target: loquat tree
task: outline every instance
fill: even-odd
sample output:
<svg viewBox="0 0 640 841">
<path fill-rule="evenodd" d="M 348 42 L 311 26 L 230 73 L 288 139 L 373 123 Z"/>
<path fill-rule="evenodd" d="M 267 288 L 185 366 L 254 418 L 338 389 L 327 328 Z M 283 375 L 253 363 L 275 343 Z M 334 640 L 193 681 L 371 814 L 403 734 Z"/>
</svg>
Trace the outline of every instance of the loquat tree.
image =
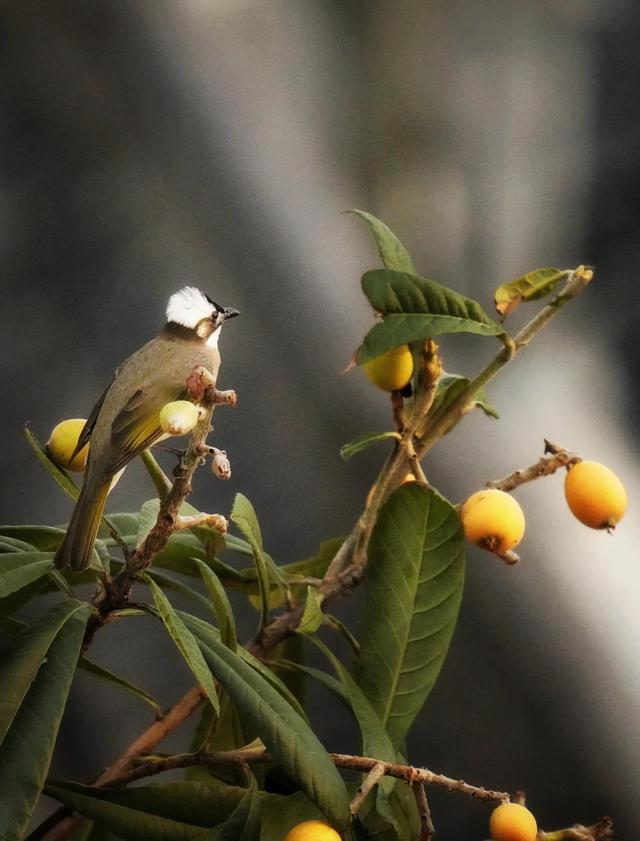
<svg viewBox="0 0 640 841">
<path fill-rule="evenodd" d="M 374 384 L 390 394 L 390 429 L 364 435 L 341 448 L 344 460 L 375 444 L 390 448 L 360 516 L 348 537 L 327 539 L 313 558 L 279 566 L 265 549 L 256 512 L 247 497 L 238 493 L 228 517 L 199 511 L 187 503 L 194 471 L 209 460 L 217 478 L 231 476 L 226 453 L 206 443 L 215 404 L 236 402 L 232 392 L 217 392 L 215 378 L 201 368 L 187 377 L 183 399 L 158 405 L 151 436 L 189 435 L 185 450 L 168 449 L 178 460 L 170 479 L 147 447 L 140 454 L 156 491 L 136 512 L 104 514 L 89 566 L 80 572 L 54 565 L 65 531 L 49 525 L 0 526 L 0 629 L 7 639 L 0 664 L 0 835 L 4 841 L 196 841 L 331 841 L 375 838 L 381 841 L 430 841 L 435 830 L 426 792 L 432 786 L 493 803 L 488 830 L 496 841 L 553 841 L 609 838 L 611 821 L 544 832 L 519 795 L 490 789 L 487 779 L 473 785 L 409 764 L 411 725 L 430 695 L 447 654 L 463 595 L 466 538 L 511 565 L 518 561 L 514 550 L 524 534 L 525 518 L 511 492 L 522 484 L 566 469 L 566 499 L 574 516 L 591 528 L 614 529 L 627 508 L 624 487 L 609 469 L 549 442 L 538 461 L 480 489 L 459 506 L 430 484 L 421 465 L 434 446 L 473 409 L 497 417 L 483 390 L 592 279 L 592 269 L 539 269 L 498 288 L 494 298 L 501 321 L 491 319 L 478 303 L 419 275 L 399 239 L 376 217 L 354 210 L 372 234 L 384 267 L 364 274 L 361 286 L 377 318 L 354 358 Z M 150 706 L 157 718 L 96 779 L 82 782 L 48 777 L 66 699 L 77 669 Z M 115 621 L 131 623 L 151 615 L 193 674 L 195 686 L 163 713 L 147 692 L 90 659 L 92 641 Z M 320 742 L 290 676 L 318 683 L 351 712 L 362 743 L 359 755 L 328 753 Z M 27 426 L 25 437 L 55 482 L 75 500 L 80 490 L 70 473 L 85 469 L 92 425 L 73 419 L 57 425 L 44 447 Z M 463 332 L 499 343 L 494 360 L 473 376 L 444 373 L 437 336 Z M 358 586 L 363 592 L 359 638 L 330 612 L 333 604 Z M 253 638 L 241 641 L 228 591 L 243 595 L 258 615 Z M 508 334 L 503 321 L 518 305 L 553 296 L 515 337 Z M 195 716 L 199 722 L 180 754 L 159 754 L 163 740 Z M 31 818 L 43 793 L 60 805 L 37 827 Z M 319 631 L 324 628 L 345 640 L 351 657 L 341 659 Z M 179 610 L 173 603 L 175 591 L 191 599 L 192 611 Z M 308 665 L 304 650 L 319 651 L 326 668 Z M 167 783 L 155 777 L 178 769 L 182 778 Z"/>
</svg>

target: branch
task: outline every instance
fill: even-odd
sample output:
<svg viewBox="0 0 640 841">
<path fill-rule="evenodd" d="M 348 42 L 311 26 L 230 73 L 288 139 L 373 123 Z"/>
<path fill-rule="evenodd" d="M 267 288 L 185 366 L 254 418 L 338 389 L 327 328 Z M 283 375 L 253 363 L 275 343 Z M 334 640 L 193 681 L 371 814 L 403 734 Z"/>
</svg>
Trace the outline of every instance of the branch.
<svg viewBox="0 0 640 841">
<path fill-rule="evenodd" d="M 383 763 L 377 762 L 370 770 L 355 794 L 350 803 L 350 813 L 352 817 L 356 815 L 366 798 L 370 792 L 385 774 L 385 767 Z"/>
<path fill-rule="evenodd" d="M 419 782 L 413 782 L 411 785 L 419 812 L 421 824 L 421 833 L 418 841 L 431 841 L 435 831 L 427 798 L 424 784 Z"/>
<path fill-rule="evenodd" d="M 571 466 L 582 460 L 581 457 L 545 440 L 545 453 L 549 454 L 542 457 L 534 464 L 527 468 L 517 470 L 502 479 L 487 482 L 487 487 L 497 489 L 508 492 L 521 485 L 545 476 L 551 475 L 561 468 Z"/>
</svg>

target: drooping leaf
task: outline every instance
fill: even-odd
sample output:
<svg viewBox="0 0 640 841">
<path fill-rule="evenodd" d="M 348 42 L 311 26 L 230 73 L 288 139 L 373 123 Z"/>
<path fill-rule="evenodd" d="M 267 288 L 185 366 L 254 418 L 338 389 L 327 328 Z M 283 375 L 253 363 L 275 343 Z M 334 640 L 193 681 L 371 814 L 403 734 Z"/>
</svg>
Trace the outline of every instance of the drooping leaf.
<svg viewBox="0 0 640 841">
<path fill-rule="evenodd" d="M 468 386 L 470 382 L 469 378 L 463 376 L 451 374 L 443 374 L 438 382 L 436 393 L 430 412 L 430 419 L 442 413 L 461 395 Z M 481 409 L 489 418 L 498 419 L 499 415 L 496 409 L 489 403 L 484 390 L 480 390 L 476 395 L 472 405 Z"/>
<path fill-rule="evenodd" d="M 308 723 L 307 715 L 300 703 L 284 681 L 261 661 L 244 648 L 239 648 L 238 652 L 242 658 L 264 678 L 280 695 L 284 699 L 288 702 L 304 721 Z"/>
<path fill-rule="evenodd" d="M 234 651 L 238 648 L 237 632 L 232 608 L 224 588 L 215 573 L 202 561 L 194 560 L 195 564 L 199 570 L 209 595 L 217 617 L 222 642 Z"/>
<path fill-rule="evenodd" d="M 371 538 L 364 595 L 360 641 L 361 647 L 356 673 L 357 681 L 386 728 L 395 747 L 400 744 L 434 684 L 446 655 L 457 619 L 464 581 L 464 545 L 461 523 L 455 508 L 435 491 L 413 483 L 403 485 L 392 494 L 384 505 Z"/>
<path fill-rule="evenodd" d="M 4 598 L 42 577 L 47 575 L 53 568 L 53 553 L 46 553 L 33 550 L 29 552 L 16 552 L 0 554 L 0 599 Z"/>
<path fill-rule="evenodd" d="M 494 295 L 495 309 L 503 320 L 521 303 L 540 299 L 552 293 L 560 282 L 568 278 L 571 272 L 554 268 L 542 268 L 530 272 L 508 283 L 503 284 L 496 289 Z"/>
<path fill-rule="evenodd" d="M 0 826 L 3 830 L 3 841 L 20 841 L 35 807 L 46 778 L 64 708 L 78 658 L 86 624 L 91 608 L 87 604 L 71 600 L 51 610 L 41 622 L 33 626 L 16 640 L 16 651 L 20 651 L 18 663 L 12 659 L 3 666 L 0 683 L 8 693 L 10 700 L 2 699 L 1 711 L 4 737 L 0 746 Z M 35 678 L 24 694 L 25 678 L 35 673 Z M 7 682 L 14 677 L 16 686 Z M 43 662 L 43 648 L 47 655 Z M 20 701 L 19 708 L 15 708 L 16 701 Z"/>
<path fill-rule="evenodd" d="M 347 211 L 353 213 L 365 221 L 374 239 L 384 266 L 388 269 L 417 274 L 412 259 L 403 245 L 395 234 L 380 220 L 371 214 L 357 209 Z"/>
<path fill-rule="evenodd" d="M 325 612 L 324 617 L 325 624 L 338 632 L 349 646 L 354 654 L 358 656 L 360 649 L 360 645 L 358 641 L 344 622 L 334 615 Z"/>
<path fill-rule="evenodd" d="M 159 704 L 146 692 L 142 689 L 121 676 L 116 674 L 91 660 L 85 657 L 81 657 L 78 664 L 79 668 L 88 674 L 98 679 L 120 688 L 126 691 L 146 704 L 153 710 L 157 718 L 162 718 L 162 710 Z"/>
<path fill-rule="evenodd" d="M 29 525 L 6 525 L 0 527 L 0 535 L 8 538 L 21 540 L 27 543 L 33 548 L 42 551 L 55 551 L 61 543 L 65 533 L 64 529 L 49 526 Z"/>
<path fill-rule="evenodd" d="M 213 678 L 198 645 L 191 632 L 185 625 L 160 588 L 150 576 L 146 575 L 145 580 L 151 591 L 155 605 L 166 628 L 183 657 L 217 714 L 220 712 L 219 699 Z"/>
<path fill-rule="evenodd" d="M 215 841 L 258 841 L 260 833 L 260 803 L 258 797 L 258 790 L 255 778 L 252 774 L 250 784 L 239 803 L 223 824 L 217 830 L 215 834 Z"/>
<path fill-rule="evenodd" d="M 383 319 L 370 330 L 358 351 L 357 362 L 361 364 L 379 356 L 393 348 L 416 341 L 422 341 L 442 334 L 464 332 L 485 336 L 505 337 L 505 331 L 499 324 L 491 319 L 477 302 L 459 294 L 433 281 L 411 274 L 384 269 L 367 272 L 362 279 L 363 290 L 375 310 L 383 315 Z"/>
<path fill-rule="evenodd" d="M 230 518 L 250 544 L 255 562 L 261 606 L 261 612 L 259 626 L 259 631 L 268 623 L 270 583 L 272 581 L 284 590 L 286 585 L 283 575 L 269 555 L 264 551 L 262 535 L 255 511 L 249 500 L 243 495 L 238 493 L 235 498 Z"/>
<path fill-rule="evenodd" d="M 153 567 L 148 570 L 147 575 L 160 585 L 165 589 L 178 593 L 187 597 L 195 604 L 197 604 L 208 612 L 213 613 L 213 608 L 209 599 L 179 578 Z"/>
<path fill-rule="evenodd" d="M 322 604 L 318 590 L 315 587 L 307 586 L 307 592 L 305 604 L 301 618 L 297 629 L 300 633 L 307 634 L 314 634 L 323 623 L 324 617 L 321 605 Z"/>
<path fill-rule="evenodd" d="M 0 536 L 0 553 L 31 552 L 35 551 L 38 548 L 31 544 L 13 537 Z"/>
<path fill-rule="evenodd" d="M 392 438 L 399 439 L 399 434 L 394 431 L 385 431 L 387 432 L 369 433 L 363 434 L 340 448 L 340 454 L 345 463 L 355 455 L 375 443 Z"/>
<path fill-rule="evenodd" d="M 203 623 L 197 630 L 194 624 L 189 624 L 200 644 L 205 658 L 244 719 L 248 721 L 291 781 L 299 786 L 318 806 L 336 828 L 341 829 L 347 824 L 349 812 L 349 798 L 341 777 L 314 733 L 288 702 L 259 674 L 241 658 L 221 643 L 212 629 L 202 628 Z"/>
<path fill-rule="evenodd" d="M 322 651 L 334 670 L 347 696 L 352 712 L 358 723 L 362 737 L 362 748 L 364 755 L 390 762 L 395 762 L 397 758 L 396 752 L 382 722 L 364 693 L 340 661 L 326 645 L 318 637 L 310 639 L 312 643 Z M 395 783 L 394 778 L 386 777 L 381 784 L 386 792 L 390 793 Z"/>
<path fill-rule="evenodd" d="M 45 786 L 46 794 L 96 822 L 99 826 L 104 827 L 126 841 L 200 841 L 209 841 L 214 838 L 210 830 L 198 827 L 194 824 L 178 821 L 114 803 L 104 797 L 100 789 L 69 783 L 62 785 L 50 783 Z"/>
</svg>

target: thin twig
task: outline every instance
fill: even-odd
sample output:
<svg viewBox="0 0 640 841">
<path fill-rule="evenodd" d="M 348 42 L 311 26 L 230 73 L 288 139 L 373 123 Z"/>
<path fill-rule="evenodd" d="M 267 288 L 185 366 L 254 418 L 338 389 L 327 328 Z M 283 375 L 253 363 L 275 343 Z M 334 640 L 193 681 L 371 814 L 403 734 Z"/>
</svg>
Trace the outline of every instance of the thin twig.
<svg viewBox="0 0 640 841">
<path fill-rule="evenodd" d="M 421 825 L 421 832 L 419 837 L 419 841 L 431 841 L 435 832 L 430 810 L 426 794 L 425 785 L 420 782 L 413 782 L 411 786 L 419 812 Z"/>
<path fill-rule="evenodd" d="M 555 449 L 555 454 L 541 457 L 537 462 L 527 468 L 517 470 L 502 479 L 487 482 L 487 487 L 504 491 L 511 491 L 521 485 L 545 476 L 551 475 L 559 469 L 572 466 L 582 459 L 579 455 L 567 451 L 554 445 Z"/>
<path fill-rule="evenodd" d="M 359 787 L 356 792 L 350 803 L 350 813 L 352 817 L 356 815 L 369 793 L 385 774 L 385 763 L 377 762 L 368 773 Z"/>
<path fill-rule="evenodd" d="M 152 480 L 155 486 L 160 500 L 164 500 L 171 490 L 172 486 L 172 482 L 162 469 L 158 462 L 154 457 L 149 449 L 145 449 L 140 453 L 140 457 Z"/>
</svg>

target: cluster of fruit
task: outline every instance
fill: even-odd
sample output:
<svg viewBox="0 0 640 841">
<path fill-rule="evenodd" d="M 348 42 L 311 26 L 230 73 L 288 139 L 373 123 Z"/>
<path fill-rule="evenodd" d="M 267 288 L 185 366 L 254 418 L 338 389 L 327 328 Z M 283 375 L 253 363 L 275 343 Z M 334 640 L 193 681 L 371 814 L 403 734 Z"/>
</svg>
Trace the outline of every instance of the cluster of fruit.
<svg viewBox="0 0 640 841">
<path fill-rule="evenodd" d="M 583 460 L 571 465 L 566 475 L 564 487 L 566 501 L 571 511 L 580 522 L 593 529 L 613 529 L 622 518 L 627 506 L 627 498 L 624 486 L 618 477 L 606 466 L 597 462 Z M 466 537 L 472 543 L 501 556 L 512 550 L 522 539 L 525 529 L 525 519 L 521 507 L 511 495 L 499 489 L 483 489 L 471 495 L 462 506 L 461 517 Z"/>
<path fill-rule="evenodd" d="M 535 841 L 538 830 L 537 823 L 534 816 L 526 807 L 516 803 L 506 802 L 494 809 L 490 817 L 489 828 L 493 841 Z M 294 826 L 286 835 L 283 841 L 341 841 L 340 835 L 326 823 L 318 820 L 309 820 Z"/>
</svg>

